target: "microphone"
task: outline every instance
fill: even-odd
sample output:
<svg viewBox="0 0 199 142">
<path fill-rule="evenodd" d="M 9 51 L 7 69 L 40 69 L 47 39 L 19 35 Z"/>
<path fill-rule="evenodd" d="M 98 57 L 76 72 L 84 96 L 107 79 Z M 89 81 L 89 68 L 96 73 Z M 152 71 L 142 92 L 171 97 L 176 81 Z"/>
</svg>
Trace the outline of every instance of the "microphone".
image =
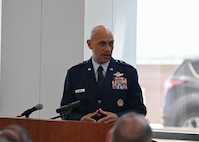
<svg viewBox="0 0 199 142">
<path fill-rule="evenodd" d="M 37 105 L 25 111 L 20 115 L 16 116 L 19 117 L 26 116 L 28 118 L 31 113 L 37 110 L 41 110 L 43 107 L 44 106 L 40 103 L 37 104 Z"/>
<path fill-rule="evenodd" d="M 69 111 L 81 105 L 84 106 L 86 106 L 90 103 L 89 98 L 85 97 L 86 98 L 83 98 L 79 100 L 68 104 L 61 107 L 57 109 L 56 110 L 57 113 L 63 113 L 67 111 Z"/>
</svg>

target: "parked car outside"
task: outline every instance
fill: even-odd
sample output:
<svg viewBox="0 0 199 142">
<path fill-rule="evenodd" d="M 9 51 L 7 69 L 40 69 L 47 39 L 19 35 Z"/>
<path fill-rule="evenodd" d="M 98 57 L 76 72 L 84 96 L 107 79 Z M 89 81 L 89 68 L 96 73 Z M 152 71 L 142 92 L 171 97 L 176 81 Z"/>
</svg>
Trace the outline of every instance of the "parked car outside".
<svg viewBox="0 0 199 142">
<path fill-rule="evenodd" d="M 165 88 L 164 98 L 162 108 L 162 122 L 164 126 L 175 127 L 190 127 L 195 128 L 199 127 L 199 57 L 193 58 L 185 59 L 176 69 L 165 81 L 164 90 Z"/>
</svg>

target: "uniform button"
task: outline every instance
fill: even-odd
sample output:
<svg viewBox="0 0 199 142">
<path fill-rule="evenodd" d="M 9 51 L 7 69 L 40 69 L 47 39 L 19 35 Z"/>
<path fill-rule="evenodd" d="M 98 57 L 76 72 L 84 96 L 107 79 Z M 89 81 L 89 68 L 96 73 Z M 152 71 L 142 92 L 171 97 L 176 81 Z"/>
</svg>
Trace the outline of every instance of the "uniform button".
<svg viewBox="0 0 199 142">
<path fill-rule="evenodd" d="M 101 100 L 98 100 L 98 104 L 101 104 Z"/>
</svg>

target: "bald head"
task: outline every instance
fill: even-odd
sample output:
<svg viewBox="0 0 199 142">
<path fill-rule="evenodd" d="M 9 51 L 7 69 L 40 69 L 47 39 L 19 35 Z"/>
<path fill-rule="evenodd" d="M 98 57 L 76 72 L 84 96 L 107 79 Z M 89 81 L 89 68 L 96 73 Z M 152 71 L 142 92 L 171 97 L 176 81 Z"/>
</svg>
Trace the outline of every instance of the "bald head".
<svg viewBox="0 0 199 142">
<path fill-rule="evenodd" d="M 88 47 L 92 50 L 93 56 L 92 56 L 95 62 L 99 64 L 102 64 L 107 62 L 111 59 L 112 55 L 112 53 L 114 45 L 114 41 L 113 36 L 111 30 L 106 27 L 102 25 L 98 25 L 92 29 L 90 39 L 87 40 Z"/>
<path fill-rule="evenodd" d="M 107 27 L 106 27 L 103 25 L 99 25 L 95 27 L 94 27 L 91 32 L 90 39 L 93 40 L 96 38 L 98 38 L 103 35 L 108 35 L 113 38 L 113 36 L 111 30 Z"/>
<path fill-rule="evenodd" d="M 119 119 L 116 123 L 112 129 L 111 140 L 111 142 L 147 142 L 151 142 L 152 131 L 149 125 L 147 120 L 145 119 L 143 115 L 138 114 L 134 113 L 129 113 L 125 115 L 119 118 Z"/>
</svg>

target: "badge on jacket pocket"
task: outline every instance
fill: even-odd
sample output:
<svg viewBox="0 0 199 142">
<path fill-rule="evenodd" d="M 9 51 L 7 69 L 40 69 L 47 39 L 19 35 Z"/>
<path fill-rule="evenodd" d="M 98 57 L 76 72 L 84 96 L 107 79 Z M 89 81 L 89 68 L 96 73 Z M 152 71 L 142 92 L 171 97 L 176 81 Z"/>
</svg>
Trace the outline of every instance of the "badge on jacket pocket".
<svg viewBox="0 0 199 142">
<path fill-rule="evenodd" d="M 117 102 L 117 104 L 120 108 L 121 107 L 124 105 L 124 101 L 121 99 L 120 98 Z"/>
</svg>

